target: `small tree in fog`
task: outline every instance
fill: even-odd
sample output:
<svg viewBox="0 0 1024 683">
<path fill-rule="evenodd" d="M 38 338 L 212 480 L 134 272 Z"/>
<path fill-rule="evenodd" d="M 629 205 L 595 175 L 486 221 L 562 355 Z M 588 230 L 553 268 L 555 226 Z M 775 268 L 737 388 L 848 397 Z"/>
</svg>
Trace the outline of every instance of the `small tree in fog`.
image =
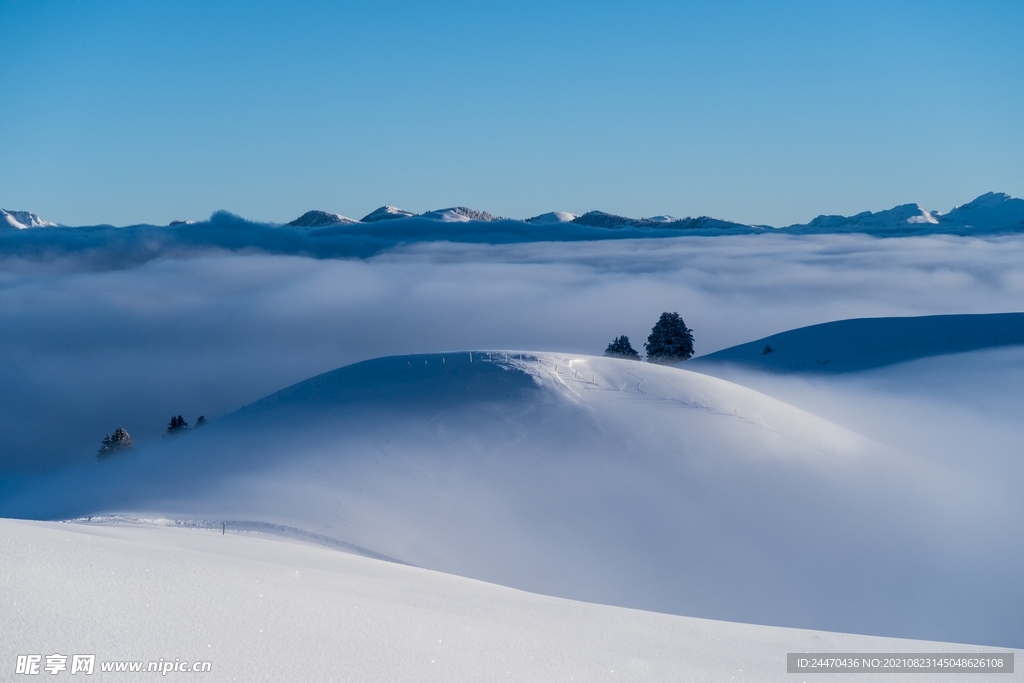
<svg viewBox="0 0 1024 683">
<path fill-rule="evenodd" d="M 194 428 L 198 428 L 206 425 L 208 421 L 202 414 L 197 419 Z"/>
<path fill-rule="evenodd" d="M 631 359 L 639 359 L 640 357 L 637 351 L 631 345 L 628 336 L 624 335 L 615 338 L 609 345 L 604 352 L 604 356 Z"/>
<path fill-rule="evenodd" d="M 685 324 L 677 312 L 663 312 L 654 327 L 645 345 L 648 363 L 670 364 L 689 359 L 693 354 L 693 339 L 692 332 Z"/>
<path fill-rule="evenodd" d="M 169 424 L 165 432 L 164 436 L 169 436 L 188 430 L 188 424 L 181 415 L 171 417 Z"/>
<path fill-rule="evenodd" d="M 102 442 L 102 445 L 97 455 L 98 459 L 106 458 L 119 452 L 133 448 L 134 444 L 132 439 L 128 432 L 122 427 L 118 427 L 113 433 L 105 436 Z"/>
</svg>

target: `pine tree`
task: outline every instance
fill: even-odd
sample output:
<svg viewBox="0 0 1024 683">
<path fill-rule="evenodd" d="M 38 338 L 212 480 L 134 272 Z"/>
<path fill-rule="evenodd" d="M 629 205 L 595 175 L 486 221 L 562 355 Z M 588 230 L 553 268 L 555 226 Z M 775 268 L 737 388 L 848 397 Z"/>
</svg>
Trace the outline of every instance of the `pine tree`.
<svg viewBox="0 0 1024 683">
<path fill-rule="evenodd" d="M 689 359 L 693 354 L 693 339 L 692 332 L 685 324 L 677 312 L 664 312 L 654 326 L 645 346 L 648 363 L 671 364 Z"/>
<path fill-rule="evenodd" d="M 97 455 L 98 460 L 111 456 L 120 451 L 130 449 L 134 447 L 133 440 L 127 431 L 122 427 L 118 427 L 113 433 L 105 436 Z"/>
<path fill-rule="evenodd" d="M 207 424 L 207 420 L 204 415 L 200 415 L 197 419 L 194 428 L 198 428 L 203 426 Z"/>
<path fill-rule="evenodd" d="M 180 414 L 176 416 L 172 416 L 164 436 L 170 436 L 188 429 L 188 424 Z"/>
<path fill-rule="evenodd" d="M 632 359 L 639 359 L 640 357 L 637 351 L 631 345 L 628 336 L 622 335 L 614 339 L 608 346 L 604 353 L 605 356 Z"/>
</svg>

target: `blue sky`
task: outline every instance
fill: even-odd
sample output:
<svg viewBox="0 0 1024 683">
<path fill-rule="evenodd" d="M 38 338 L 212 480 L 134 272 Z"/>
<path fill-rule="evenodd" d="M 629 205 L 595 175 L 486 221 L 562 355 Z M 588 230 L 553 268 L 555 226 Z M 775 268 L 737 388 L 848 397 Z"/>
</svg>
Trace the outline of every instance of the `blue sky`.
<svg viewBox="0 0 1024 683">
<path fill-rule="evenodd" d="M 0 0 L 0 205 L 67 224 L 165 222 L 175 218 L 200 219 L 221 208 L 258 220 L 286 221 L 313 207 L 359 217 L 385 203 L 419 211 L 462 204 L 517 218 L 552 210 L 602 210 L 631 215 L 702 215 L 781 225 L 828 213 L 850 213 L 916 201 L 943 212 L 990 189 L 1024 196 L 1024 8 L 1021 2 L 742 3 L 622 2 L 156 2 Z"/>
</svg>

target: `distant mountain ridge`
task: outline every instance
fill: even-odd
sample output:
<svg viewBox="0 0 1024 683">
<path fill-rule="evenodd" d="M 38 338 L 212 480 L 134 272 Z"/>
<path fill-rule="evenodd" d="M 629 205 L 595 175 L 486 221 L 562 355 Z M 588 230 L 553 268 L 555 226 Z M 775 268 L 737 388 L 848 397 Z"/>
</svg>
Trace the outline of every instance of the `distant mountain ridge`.
<svg viewBox="0 0 1024 683">
<path fill-rule="evenodd" d="M 878 212 L 865 211 L 851 216 L 819 215 L 807 223 L 791 225 L 779 228 L 767 225 L 746 224 L 707 216 L 677 218 L 669 215 L 635 218 L 594 210 L 580 215 L 559 211 L 545 213 L 522 220 L 503 218 L 487 212 L 463 206 L 434 210 L 419 214 L 392 206 L 383 206 L 361 219 L 360 223 L 373 223 L 385 220 L 416 218 L 446 222 L 495 221 L 507 220 L 535 225 L 572 225 L 611 230 L 632 229 L 698 232 L 702 234 L 766 232 L 813 233 L 858 233 L 895 236 L 917 234 L 981 234 L 1003 232 L 1024 231 L 1024 200 L 1001 193 L 989 192 L 944 214 L 926 209 L 915 203 L 901 205 Z M 342 220 L 316 224 L 322 226 L 355 222 L 340 216 L 321 211 L 312 211 L 286 225 L 292 226 L 303 225 L 311 214 L 334 216 Z"/>
<path fill-rule="evenodd" d="M 864 212 L 848 217 L 837 215 L 819 215 L 807 224 L 788 225 L 786 229 L 816 229 L 824 231 L 871 229 L 879 230 L 892 229 L 898 226 L 907 225 L 937 225 L 939 221 L 936 215 L 917 204 L 905 204 L 880 212 Z"/>
<path fill-rule="evenodd" d="M 911 203 L 876 212 L 866 211 L 850 216 L 820 215 L 806 223 L 777 227 L 767 225 L 747 224 L 706 216 L 678 218 L 666 215 L 635 218 L 594 210 L 580 215 L 559 211 L 550 212 L 524 219 L 505 218 L 488 212 L 463 206 L 433 210 L 420 214 L 390 205 L 380 207 L 358 221 L 339 214 L 321 210 L 312 210 L 285 224 L 259 224 L 269 227 L 306 228 L 312 234 L 322 234 L 324 229 L 357 229 L 361 225 L 390 221 L 411 219 L 447 223 L 501 223 L 502 227 L 483 229 L 511 234 L 522 232 L 515 224 L 550 228 L 556 232 L 542 239 L 562 239 L 574 225 L 586 230 L 572 239 L 600 239 L 603 231 L 617 231 L 617 237 L 633 236 L 637 237 L 650 236 L 649 231 L 657 231 L 666 235 L 683 233 L 707 235 L 723 234 L 778 233 L 802 234 L 856 233 L 880 236 L 900 236 L 938 234 L 973 235 L 1024 232 L 1024 200 L 1004 193 L 989 192 L 944 214 Z M 16 229 L 61 227 L 27 211 L 11 211 L 0 209 L 0 226 Z M 191 226 L 191 221 L 174 221 L 169 227 Z M 480 232 L 481 227 L 466 226 L 457 230 Z"/>
<path fill-rule="evenodd" d="M 685 230 L 700 229 L 720 229 L 724 230 L 737 229 L 743 230 L 762 229 L 768 226 L 758 226 L 742 224 L 703 216 L 695 218 L 677 218 L 670 216 L 659 216 L 647 218 L 634 219 L 598 211 L 592 211 L 575 218 L 570 222 L 591 227 L 616 228 L 630 227 L 637 228 L 659 228 Z"/>
<path fill-rule="evenodd" d="M 903 204 L 891 209 L 877 212 L 863 212 L 850 217 L 825 215 L 820 215 L 808 223 L 791 225 L 781 229 L 794 232 L 856 232 L 876 234 L 940 233 L 952 231 L 959 232 L 995 232 L 1024 230 L 1024 199 L 1014 198 L 1004 193 L 988 192 L 966 204 L 955 207 L 947 214 L 926 210 L 918 204 Z"/>
</svg>

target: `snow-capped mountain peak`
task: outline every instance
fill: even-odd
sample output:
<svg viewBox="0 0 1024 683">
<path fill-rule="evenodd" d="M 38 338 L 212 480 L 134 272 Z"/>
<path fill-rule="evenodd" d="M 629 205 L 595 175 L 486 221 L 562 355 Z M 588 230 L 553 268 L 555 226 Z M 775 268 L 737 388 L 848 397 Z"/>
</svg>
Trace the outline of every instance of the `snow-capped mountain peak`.
<svg viewBox="0 0 1024 683">
<path fill-rule="evenodd" d="M 411 217 L 415 216 L 416 214 L 390 205 L 386 205 L 377 209 L 366 216 L 362 218 L 360 222 L 366 223 L 370 223 L 387 220 Z"/>
<path fill-rule="evenodd" d="M 313 210 L 305 213 L 298 218 L 286 224 L 287 226 L 296 227 L 319 227 L 342 224 L 353 224 L 359 222 L 352 219 L 338 214 L 317 210 Z"/>
<path fill-rule="evenodd" d="M 495 216 L 485 211 L 481 211 L 462 206 L 457 206 L 431 211 L 421 215 L 422 217 L 449 222 L 484 221 L 493 221 L 500 220 L 500 217 Z"/>
<path fill-rule="evenodd" d="M 57 224 L 42 219 L 36 214 L 26 211 L 15 211 L 0 209 L 0 225 L 15 229 L 39 228 L 44 227 L 57 227 Z"/>
<path fill-rule="evenodd" d="M 942 222 L 953 222 L 976 228 L 998 229 L 1019 228 L 1024 227 L 1024 199 L 1014 198 L 1005 193 L 989 192 L 978 197 L 969 203 L 953 208 L 949 213 L 942 216 Z"/>
</svg>

